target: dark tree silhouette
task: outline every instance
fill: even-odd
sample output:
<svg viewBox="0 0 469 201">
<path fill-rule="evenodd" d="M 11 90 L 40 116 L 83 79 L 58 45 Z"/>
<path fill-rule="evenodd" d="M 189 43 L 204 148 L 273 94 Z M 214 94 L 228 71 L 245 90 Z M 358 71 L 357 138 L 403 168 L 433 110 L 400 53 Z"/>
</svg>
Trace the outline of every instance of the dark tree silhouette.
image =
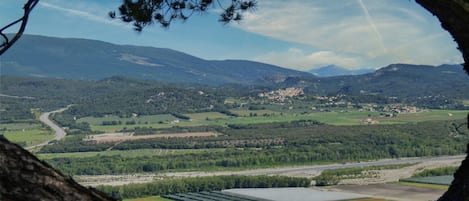
<svg viewBox="0 0 469 201">
<path fill-rule="evenodd" d="M 451 34 L 458 45 L 458 49 L 462 52 L 465 63 L 464 68 L 469 75 L 469 0 L 416 0 L 416 2 L 436 16 L 437 16 L 443 28 Z"/>
<path fill-rule="evenodd" d="M 14 21 L 2 28 L 0 30 L 1 41 L 0 46 L 0 55 L 1 55 L 9 49 L 22 35 L 26 27 L 29 17 L 30 13 L 40 0 L 28 0 L 25 4 L 23 8 L 24 10 L 24 15 L 20 18 Z M 20 24 L 20 27 L 16 34 L 11 38 L 10 38 L 4 33 L 16 24 Z"/>
<path fill-rule="evenodd" d="M 219 21 L 225 23 L 242 20 L 242 12 L 256 8 L 256 0 L 232 0 L 227 4 L 225 3 L 229 1 L 209 0 L 129 0 L 124 0 L 122 5 L 119 8 L 119 13 L 116 17 L 116 12 L 114 11 L 109 12 L 109 16 L 112 18 L 118 18 L 127 23 L 131 23 L 132 22 L 136 31 L 142 31 L 144 27 L 152 24 L 157 23 L 166 28 L 170 26 L 171 22 L 175 20 L 180 20 L 185 21 L 195 13 L 205 13 L 210 7 L 214 7 L 216 6 L 222 10 Z"/>
<path fill-rule="evenodd" d="M 469 75 L 469 0 L 417 0 L 415 1 L 433 14 L 437 16 L 441 23 L 443 28 L 447 30 L 453 37 L 459 46 L 458 48 L 462 53 L 465 61 L 464 68 Z M 448 190 L 438 201 L 469 201 L 469 143 L 467 149 L 467 156 L 459 168 L 454 175 L 454 179 Z M 467 119 L 467 125 L 469 129 L 469 113 Z"/>
<path fill-rule="evenodd" d="M 185 21 L 195 13 L 203 14 L 209 9 L 215 7 L 222 9 L 219 21 L 223 23 L 229 23 L 233 21 L 238 21 L 242 20 L 242 12 L 249 10 L 253 10 L 256 6 L 256 0 L 233 0 L 229 1 L 225 0 L 219 1 L 221 0 L 123 0 L 122 4 L 119 8 L 118 14 L 114 11 L 109 12 L 109 16 L 112 18 L 117 18 L 127 23 L 133 23 L 135 31 L 142 31 L 143 28 L 155 23 L 160 24 L 161 26 L 166 28 L 170 26 L 171 22 L 178 20 Z M 2 28 L 0 30 L 0 55 L 7 51 L 22 35 L 26 27 L 30 13 L 37 4 L 38 4 L 39 0 L 28 0 L 23 7 L 24 11 L 23 16 Z M 17 24 L 20 24 L 20 28 L 12 37 L 8 37 L 5 32 Z"/>
<path fill-rule="evenodd" d="M 117 18 L 127 23 L 133 23 L 135 30 L 141 31 L 146 27 L 154 23 L 159 24 L 164 27 L 169 27 L 172 21 L 177 20 L 185 21 L 195 13 L 204 13 L 211 7 L 218 7 L 222 9 L 219 21 L 225 23 L 242 20 L 242 12 L 256 7 L 256 0 L 230 0 L 232 1 L 212 0 L 124 0 L 117 15 L 115 11 L 109 12 L 110 18 Z M 469 73 L 469 0 L 416 0 L 416 2 L 438 17 L 443 26 L 453 37 L 457 43 L 465 61 L 464 67 L 467 73 Z M 24 16 L 0 29 L 0 35 L 2 42 L 0 45 L 0 56 L 6 51 L 20 38 L 24 31 L 28 20 L 29 14 L 40 0 L 28 0 L 24 7 Z M 455 179 L 449 189 L 439 200 L 444 201 L 469 201 L 469 144 L 468 147 L 468 156 L 455 174 Z M 11 39 L 3 32 L 19 23 L 21 23 L 19 30 Z M 0 141 L 0 146 L 11 146 L 8 141 Z M 22 160 L 18 157 L 17 160 Z"/>
</svg>

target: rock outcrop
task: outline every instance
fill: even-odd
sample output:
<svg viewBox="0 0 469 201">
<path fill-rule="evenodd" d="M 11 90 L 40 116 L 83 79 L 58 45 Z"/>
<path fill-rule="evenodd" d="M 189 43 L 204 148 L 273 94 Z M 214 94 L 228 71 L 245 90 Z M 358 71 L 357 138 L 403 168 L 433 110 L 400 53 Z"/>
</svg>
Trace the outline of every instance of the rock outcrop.
<svg viewBox="0 0 469 201">
<path fill-rule="evenodd" d="M 0 135 L 0 201 L 30 201 L 57 200 L 106 201 L 114 200 L 105 194 L 94 189 L 83 187 L 69 177 L 65 176 L 46 163 L 41 161 L 36 157 L 18 145 L 10 142 Z"/>
<path fill-rule="evenodd" d="M 469 143 L 467 147 L 467 152 L 468 154 L 464 161 L 463 161 L 461 165 L 454 175 L 454 179 L 451 185 L 448 190 L 443 196 L 438 199 L 438 201 L 469 201 Z"/>
<path fill-rule="evenodd" d="M 464 68 L 469 76 L 469 0 L 415 0 L 419 4 L 436 16 L 437 16 L 441 23 L 442 27 L 450 33 L 459 46 L 458 49 L 462 52 L 465 63 Z M 468 155 L 454 176 L 454 180 L 448 190 L 438 201 L 469 201 L 469 143 L 467 153 Z M 468 115 L 468 127 L 469 129 L 469 113 Z"/>
</svg>

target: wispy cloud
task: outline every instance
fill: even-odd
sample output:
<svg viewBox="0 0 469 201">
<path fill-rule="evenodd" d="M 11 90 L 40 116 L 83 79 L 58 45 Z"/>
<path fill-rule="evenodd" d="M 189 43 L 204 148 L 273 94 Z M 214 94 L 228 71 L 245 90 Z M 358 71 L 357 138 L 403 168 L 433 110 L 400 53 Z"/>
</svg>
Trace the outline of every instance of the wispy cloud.
<svg viewBox="0 0 469 201">
<path fill-rule="evenodd" d="M 298 48 L 290 48 L 285 51 L 273 51 L 266 54 L 260 55 L 252 59 L 253 60 L 279 65 L 305 71 L 321 67 L 328 65 L 333 64 L 350 69 L 356 69 L 361 67 L 360 64 L 363 63 L 362 59 L 358 56 L 340 54 L 330 51 L 320 51 L 308 53 L 305 53 L 305 51 Z"/>
<path fill-rule="evenodd" d="M 384 52 L 386 52 L 387 51 L 384 45 L 382 36 L 372 18 L 367 8 L 363 2 L 362 0 L 357 0 L 357 1 L 362 9 L 368 23 L 373 30 L 383 51 Z"/>
<path fill-rule="evenodd" d="M 128 29 L 131 29 L 131 27 L 118 21 L 114 21 L 104 15 L 97 15 L 90 12 L 88 12 L 76 9 L 64 7 L 59 5 L 54 4 L 41 1 L 40 1 L 39 5 L 45 8 L 46 8 L 62 12 L 67 14 L 70 15 L 76 16 L 84 19 L 103 24 L 106 24 L 120 27 Z"/>
<path fill-rule="evenodd" d="M 273 38 L 309 46 L 320 51 L 331 52 L 343 59 L 353 55 L 361 59 L 353 61 L 361 64 L 348 64 L 349 68 L 357 65 L 367 68 L 382 66 L 392 63 L 403 62 L 423 64 L 442 64 L 450 58 L 461 58 L 456 49 L 449 35 L 440 26 L 439 21 L 414 2 L 388 0 L 378 1 L 359 0 L 355 1 L 306 1 L 298 0 L 286 1 L 264 0 L 259 2 L 260 9 L 253 13 L 248 13 L 240 25 L 233 25 L 240 29 Z M 303 67 L 309 61 L 310 66 L 316 66 L 319 62 L 311 61 L 311 54 L 307 53 L 298 56 L 297 60 L 304 61 Z M 271 63 L 278 62 L 285 63 L 271 56 Z M 266 55 L 272 53 L 267 53 L 259 57 L 264 61 L 268 60 Z M 337 61 L 338 57 L 330 57 L 330 63 Z M 440 37 L 428 38 L 428 36 L 441 35 Z"/>
</svg>

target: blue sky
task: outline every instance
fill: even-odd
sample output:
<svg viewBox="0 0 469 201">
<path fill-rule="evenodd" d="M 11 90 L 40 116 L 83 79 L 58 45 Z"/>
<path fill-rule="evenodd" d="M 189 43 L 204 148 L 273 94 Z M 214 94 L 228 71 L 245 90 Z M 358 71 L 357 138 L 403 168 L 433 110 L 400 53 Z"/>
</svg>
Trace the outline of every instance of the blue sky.
<svg viewBox="0 0 469 201">
<path fill-rule="evenodd" d="M 203 15 L 193 15 L 186 23 L 174 22 L 168 30 L 156 25 L 147 28 L 141 33 L 134 32 L 131 26 L 108 18 L 107 13 L 118 8 L 121 0 L 41 0 L 32 14 L 25 33 L 50 36 L 94 39 L 119 44 L 127 44 L 169 48 L 207 59 L 221 60 L 226 59 L 245 59 L 263 62 L 299 70 L 307 70 L 333 64 L 351 69 L 378 68 L 393 63 L 428 64 L 432 65 L 462 63 L 462 57 L 450 35 L 442 29 L 438 20 L 412 0 L 292 0 L 288 1 L 272 0 L 258 0 L 258 8 L 254 12 L 246 13 L 242 22 L 225 25 L 218 22 L 217 8 Z M 8 23 L 21 16 L 23 3 L 27 0 L 0 0 L 0 26 Z"/>
</svg>

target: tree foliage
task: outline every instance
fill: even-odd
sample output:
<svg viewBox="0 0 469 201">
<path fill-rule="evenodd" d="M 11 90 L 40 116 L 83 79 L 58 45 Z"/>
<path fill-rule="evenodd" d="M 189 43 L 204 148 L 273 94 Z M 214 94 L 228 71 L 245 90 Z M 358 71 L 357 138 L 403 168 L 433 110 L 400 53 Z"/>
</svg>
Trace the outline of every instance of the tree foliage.
<svg viewBox="0 0 469 201">
<path fill-rule="evenodd" d="M 100 151 L 105 150 L 112 146 L 114 150 L 151 149 L 191 149 L 205 148 L 211 150 L 175 154 L 153 155 L 143 155 L 136 157 L 128 157 L 123 155 L 75 157 L 58 157 L 51 159 L 46 159 L 49 163 L 67 173 L 75 175 L 86 174 L 114 174 L 189 170 L 202 169 L 251 168 L 256 167 L 280 165 L 311 164 L 319 162 L 340 162 L 370 160 L 384 158 L 416 157 L 431 156 L 454 155 L 463 153 L 465 149 L 465 143 L 469 137 L 469 130 L 461 130 L 459 134 L 453 130 L 455 122 L 443 121 L 435 121 L 412 124 L 392 125 L 360 126 L 343 126 L 311 125 L 297 126 L 297 123 L 285 124 L 285 128 L 278 128 L 273 125 L 254 125 L 250 128 L 221 130 L 226 136 L 203 138 L 176 138 L 151 140 L 149 139 L 123 142 L 117 145 L 111 144 L 87 144 L 81 140 L 83 136 L 70 137 L 53 145 L 45 147 L 40 152 L 47 153 L 55 152 Z M 210 148 L 226 148 L 216 151 Z M 459 119 L 456 124 L 462 123 Z"/>
<path fill-rule="evenodd" d="M 9 49 L 22 35 L 26 27 L 29 17 L 30 13 L 40 0 L 28 0 L 25 4 L 23 8 L 24 10 L 24 15 L 18 19 L 12 22 L 4 27 L 0 29 L 0 36 L 2 41 L 0 44 L 0 55 L 1 55 Z M 16 34 L 11 38 L 7 36 L 7 35 L 3 32 L 8 30 L 15 25 L 20 23 L 20 27 Z"/>
<path fill-rule="evenodd" d="M 256 5 L 256 0 L 233 0 L 227 4 L 227 1 L 211 0 L 140 0 L 136 1 L 132 0 L 124 0 L 118 10 L 118 14 L 114 11 L 109 12 L 109 16 L 112 18 L 117 18 L 127 23 L 133 23 L 134 29 L 137 31 L 142 31 L 145 27 L 155 23 L 159 24 L 163 27 L 169 27 L 172 22 L 176 20 L 180 20 L 184 21 L 186 20 L 195 13 L 205 13 L 209 8 L 215 4 L 222 9 L 219 21 L 225 23 L 242 20 L 242 12 L 254 9 Z"/>
<path fill-rule="evenodd" d="M 215 176 L 190 178 L 172 179 L 155 181 L 150 183 L 142 184 L 131 184 L 120 186 L 99 186 L 98 189 L 111 195 L 121 198 L 134 198 L 153 195 L 160 195 L 181 193 L 219 190 L 237 188 L 261 188 L 284 187 L 308 187 L 310 184 L 310 180 L 306 178 L 279 176 L 249 176 L 231 175 L 229 176 Z"/>
</svg>

